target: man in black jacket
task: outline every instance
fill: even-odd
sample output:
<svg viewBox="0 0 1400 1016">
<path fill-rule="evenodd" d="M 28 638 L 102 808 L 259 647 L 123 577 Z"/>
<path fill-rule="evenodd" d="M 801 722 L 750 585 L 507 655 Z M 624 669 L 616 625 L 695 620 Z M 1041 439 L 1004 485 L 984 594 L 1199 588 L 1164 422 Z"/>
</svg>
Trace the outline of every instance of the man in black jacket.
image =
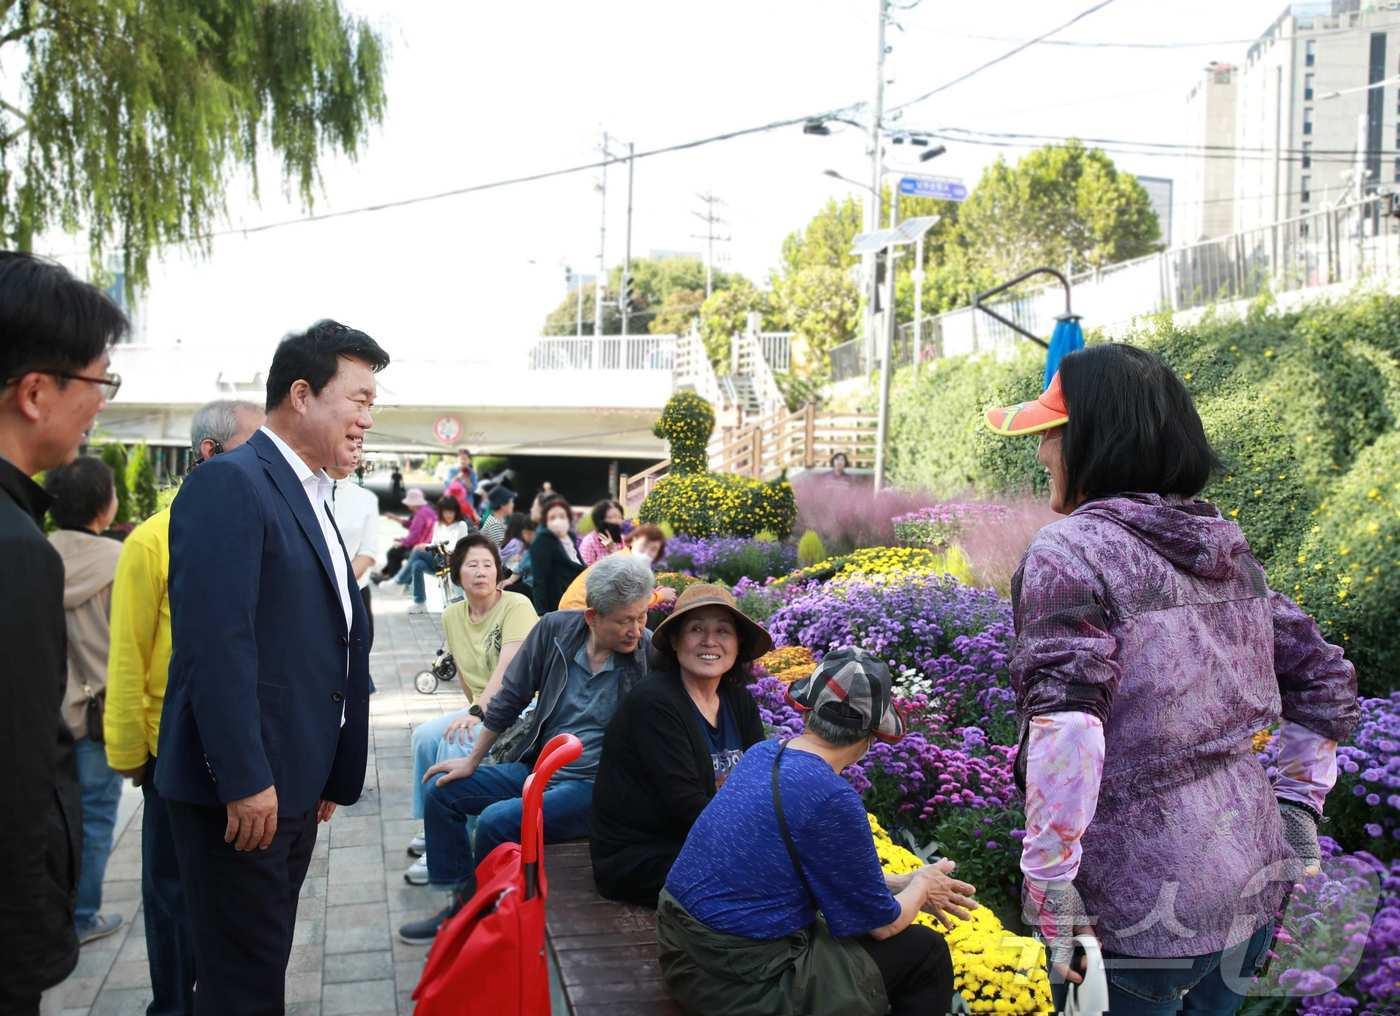
<svg viewBox="0 0 1400 1016">
<path fill-rule="evenodd" d="M 50 500 L 30 476 L 72 460 L 97 415 L 117 389 L 120 379 L 108 374 L 108 346 L 128 329 L 124 315 L 100 290 L 74 278 L 61 267 L 26 254 L 0 251 L 0 575 L 0 643 L 11 657 L 0 675 L 0 744 L 5 774 L 0 790 L 0 1014 L 37 1014 L 43 991 L 67 977 L 77 963 L 78 946 L 74 924 L 74 906 L 81 842 L 81 805 L 72 738 L 59 713 L 66 682 L 63 564 L 39 526 Z"/>
</svg>

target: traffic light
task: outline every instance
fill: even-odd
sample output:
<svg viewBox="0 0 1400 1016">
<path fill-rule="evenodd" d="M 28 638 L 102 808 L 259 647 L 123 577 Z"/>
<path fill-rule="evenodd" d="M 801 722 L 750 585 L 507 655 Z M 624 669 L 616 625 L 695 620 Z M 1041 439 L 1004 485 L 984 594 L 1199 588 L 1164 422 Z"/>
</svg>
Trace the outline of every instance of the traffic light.
<svg viewBox="0 0 1400 1016">
<path fill-rule="evenodd" d="M 635 314 L 639 308 L 635 284 L 629 275 L 624 275 L 621 280 L 618 296 L 618 305 L 621 312 L 625 315 Z"/>
<path fill-rule="evenodd" d="M 875 281 L 872 306 L 875 313 L 880 313 L 884 308 L 882 307 L 883 295 L 886 281 L 887 261 L 887 249 L 881 249 L 876 252 L 874 269 Z"/>
</svg>

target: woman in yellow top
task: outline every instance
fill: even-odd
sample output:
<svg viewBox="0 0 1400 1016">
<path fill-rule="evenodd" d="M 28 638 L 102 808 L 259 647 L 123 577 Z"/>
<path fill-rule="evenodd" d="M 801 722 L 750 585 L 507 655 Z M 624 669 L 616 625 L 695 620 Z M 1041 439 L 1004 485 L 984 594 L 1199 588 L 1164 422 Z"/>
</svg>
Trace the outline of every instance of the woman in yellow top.
<svg viewBox="0 0 1400 1016">
<path fill-rule="evenodd" d="M 665 533 L 657 526 L 650 523 L 636 526 L 623 540 L 630 553 L 643 559 L 653 566 L 664 556 L 666 544 Z M 586 610 L 586 581 L 594 565 L 590 565 L 573 580 L 561 598 L 558 610 Z M 662 604 L 672 602 L 676 599 L 676 590 L 658 584 L 652 592 L 649 609 L 653 609 Z"/>
<path fill-rule="evenodd" d="M 458 541 L 450 553 L 449 566 L 452 580 L 464 590 L 466 598 L 447 607 L 441 616 L 447 643 L 457 667 L 458 677 L 472 706 L 419 725 L 413 732 L 414 781 L 413 818 L 423 817 L 424 773 L 438 761 L 470 754 L 483 711 L 498 688 L 503 674 L 538 618 L 529 597 L 500 589 L 503 573 L 498 547 L 489 537 L 477 532 Z M 408 848 L 409 854 L 420 859 L 404 874 L 409 884 L 427 884 L 423 837 L 414 837 Z"/>
</svg>

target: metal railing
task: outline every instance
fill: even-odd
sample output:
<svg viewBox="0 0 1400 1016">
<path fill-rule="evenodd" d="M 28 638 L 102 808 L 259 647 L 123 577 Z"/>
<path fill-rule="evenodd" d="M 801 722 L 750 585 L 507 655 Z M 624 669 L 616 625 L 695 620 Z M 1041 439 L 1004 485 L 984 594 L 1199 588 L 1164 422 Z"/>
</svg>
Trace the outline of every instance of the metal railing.
<svg viewBox="0 0 1400 1016">
<path fill-rule="evenodd" d="M 674 390 L 693 390 L 717 408 L 722 404 L 722 392 L 718 378 L 711 364 L 697 326 L 693 322 L 691 329 L 687 334 L 678 337 L 675 342 L 672 372 Z"/>
<path fill-rule="evenodd" d="M 1074 307 L 1088 325 L 1119 333 L 1144 315 L 1201 308 L 1217 302 L 1250 299 L 1266 292 L 1280 293 L 1362 281 L 1366 278 L 1400 272 L 1400 219 L 1391 216 L 1391 198 L 1378 197 L 1170 250 L 1073 276 Z M 970 306 L 923 319 L 922 360 L 1012 347 L 1021 341 L 1017 333 Z M 991 306 L 1029 330 L 1048 337 L 1063 308 L 1063 290 L 1056 286 L 1027 291 Z M 863 338 L 834 347 L 830 352 L 833 381 L 866 374 L 878 364 L 867 355 Z M 893 360 L 897 367 L 913 363 L 912 322 L 897 329 Z"/>
<path fill-rule="evenodd" d="M 639 335 L 635 336 L 565 337 L 548 337 L 538 340 L 529 352 L 528 369 L 534 371 L 570 371 L 593 370 L 620 371 L 673 371 L 677 337 L 668 335 Z"/>
<path fill-rule="evenodd" d="M 769 368 L 774 372 L 782 373 L 790 370 L 790 346 L 791 332 L 758 332 L 755 337 L 762 352 L 763 359 Z"/>
</svg>

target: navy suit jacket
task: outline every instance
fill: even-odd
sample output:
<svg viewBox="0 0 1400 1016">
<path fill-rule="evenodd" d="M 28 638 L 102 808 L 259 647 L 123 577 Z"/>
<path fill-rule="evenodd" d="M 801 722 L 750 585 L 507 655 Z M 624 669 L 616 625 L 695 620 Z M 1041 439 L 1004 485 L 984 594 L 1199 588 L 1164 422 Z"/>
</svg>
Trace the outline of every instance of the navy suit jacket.
<svg viewBox="0 0 1400 1016">
<path fill-rule="evenodd" d="M 328 548 L 303 486 L 273 441 L 260 431 L 240 447 L 203 463 L 185 479 L 171 512 L 169 594 L 172 629 L 172 655 L 159 735 L 155 785 L 165 798 L 216 807 L 276 786 L 279 815 L 299 815 L 322 799 L 349 806 L 359 798 L 367 760 L 369 681 L 366 611 L 347 561 L 346 569 L 353 620 L 348 633 L 330 554 L 347 555 L 342 542 Z"/>
</svg>

